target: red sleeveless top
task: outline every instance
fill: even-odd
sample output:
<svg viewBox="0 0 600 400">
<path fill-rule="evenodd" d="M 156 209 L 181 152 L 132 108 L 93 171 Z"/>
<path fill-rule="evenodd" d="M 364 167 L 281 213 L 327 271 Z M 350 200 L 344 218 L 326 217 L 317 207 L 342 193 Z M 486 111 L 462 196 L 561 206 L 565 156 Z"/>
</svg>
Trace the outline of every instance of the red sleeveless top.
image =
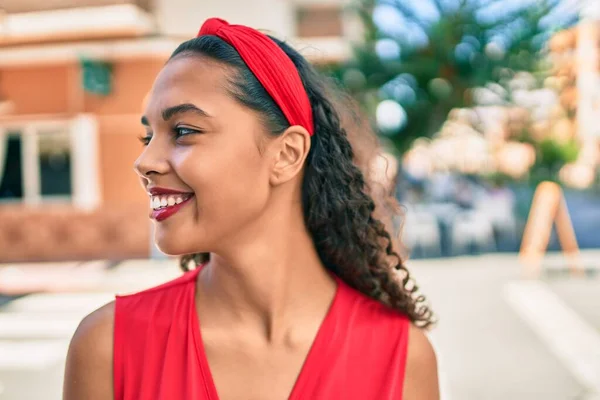
<svg viewBox="0 0 600 400">
<path fill-rule="evenodd" d="M 114 388 L 115 400 L 219 400 L 204 350 L 195 304 L 195 289 L 199 267 L 170 282 L 136 294 L 116 297 L 114 336 Z M 336 277 L 338 285 L 334 299 L 312 345 L 290 396 L 289 400 L 398 400 L 402 398 L 408 340 L 409 324 L 407 317 L 358 292 Z"/>
</svg>

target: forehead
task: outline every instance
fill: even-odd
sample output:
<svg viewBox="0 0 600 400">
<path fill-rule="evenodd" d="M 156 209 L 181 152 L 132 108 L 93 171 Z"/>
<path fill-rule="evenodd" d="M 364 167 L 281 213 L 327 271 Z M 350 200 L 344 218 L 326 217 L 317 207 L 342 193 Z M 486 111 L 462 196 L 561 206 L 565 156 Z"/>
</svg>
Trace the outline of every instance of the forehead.
<svg viewBox="0 0 600 400">
<path fill-rule="evenodd" d="M 207 102 L 215 101 L 222 102 L 232 101 L 227 93 L 227 79 L 230 72 L 226 66 L 204 57 L 182 55 L 169 61 L 157 76 L 152 88 L 148 105 L 149 110 L 155 107 L 162 108 L 169 107 L 177 104 Z"/>
</svg>

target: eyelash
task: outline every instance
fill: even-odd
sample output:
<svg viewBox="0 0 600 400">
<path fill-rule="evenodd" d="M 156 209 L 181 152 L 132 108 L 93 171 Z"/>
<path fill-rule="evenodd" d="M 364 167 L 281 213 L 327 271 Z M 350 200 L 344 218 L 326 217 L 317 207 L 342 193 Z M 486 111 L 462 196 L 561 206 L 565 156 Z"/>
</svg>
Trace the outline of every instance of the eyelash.
<svg viewBox="0 0 600 400">
<path fill-rule="evenodd" d="M 148 134 L 147 134 L 142 136 L 143 135 L 138 136 L 139 141 L 141 142 L 143 146 L 147 146 L 148 145 L 150 141 L 152 136 Z"/>
<path fill-rule="evenodd" d="M 175 137 L 176 140 L 185 136 L 195 134 L 204 133 L 200 130 L 199 130 L 183 127 L 175 127 L 173 130 Z M 139 139 L 141 143 L 145 146 L 147 146 L 152 138 L 152 134 L 147 134 L 144 136 L 139 136 Z M 181 131 L 187 131 L 190 133 L 187 133 L 181 134 Z"/>
<path fill-rule="evenodd" d="M 173 130 L 173 131 L 175 134 L 176 138 L 181 138 L 181 137 L 197 133 L 202 133 L 201 131 L 189 128 L 176 126 Z M 180 132 L 183 131 L 187 131 L 190 133 L 181 134 Z"/>
</svg>

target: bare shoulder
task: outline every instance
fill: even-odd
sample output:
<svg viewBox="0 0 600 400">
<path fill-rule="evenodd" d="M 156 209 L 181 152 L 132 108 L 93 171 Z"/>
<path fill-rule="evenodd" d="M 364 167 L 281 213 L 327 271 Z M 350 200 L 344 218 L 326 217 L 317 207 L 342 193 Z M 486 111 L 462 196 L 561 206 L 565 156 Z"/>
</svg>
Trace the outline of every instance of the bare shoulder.
<svg viewBox="0 0 600 400">
<path fill-rule="evenodd" d="M 404 400 L 438 400 L 440 396 L 439 391 L 437 364 L 437 358 L 432 344 L 423 330 L 411 324 L 409 331 L 408 351 L 406 365 L 406 371 L 404 385 Z"/>
<path fill-rule="evenodd" d="M 113 353 L 113 338 L 115 303 L 111 302 L 93 312 L 84 318 L 79 325 L 70 343 L 65 371 L 64 390 L 64 400 L 79 399 L 85 398 L 90 400 L 101 399 L 113 399 L 112 367 Z"/>
</svg>

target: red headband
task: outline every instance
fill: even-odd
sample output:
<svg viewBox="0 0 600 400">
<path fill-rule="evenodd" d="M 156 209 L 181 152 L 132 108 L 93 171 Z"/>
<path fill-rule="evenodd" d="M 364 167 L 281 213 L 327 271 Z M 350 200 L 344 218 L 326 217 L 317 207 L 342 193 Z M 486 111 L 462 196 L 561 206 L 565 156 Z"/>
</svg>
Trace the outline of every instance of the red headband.
<svg viewBox="0 0 600 400">
<path fill-rule="evenodd" d="M 246 64 L 282 111 L 291 125 L 298 125 L 304 127 L 312 137 L 314 131 L 312 111 L 309 99 L 301 80 L 299 73 L 294 64 L 284 51 L 272 40 L 264 34 L 254 29 L 241 25 L 231 25 L 222 19 L 209 18 L 202 26 L 197 36 L 210 35 L 217 36 L 235 48 Z"/>
</svg>

